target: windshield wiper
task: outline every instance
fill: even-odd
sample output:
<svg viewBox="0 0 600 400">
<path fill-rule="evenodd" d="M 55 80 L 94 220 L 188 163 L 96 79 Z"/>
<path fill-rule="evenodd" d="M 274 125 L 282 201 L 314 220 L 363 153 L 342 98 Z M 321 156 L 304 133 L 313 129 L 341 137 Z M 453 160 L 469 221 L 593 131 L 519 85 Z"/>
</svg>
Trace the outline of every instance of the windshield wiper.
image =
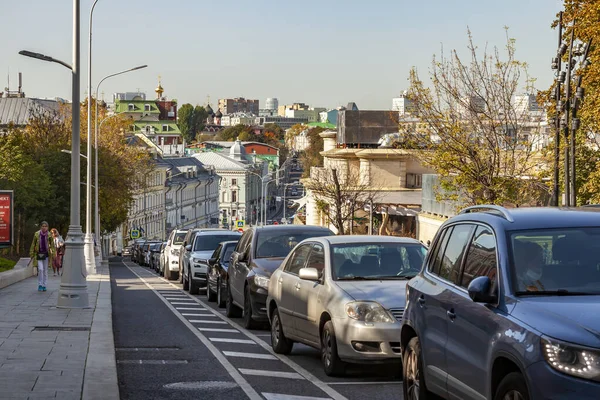
<svg viewBox="0 0 600 400">
<path fill-rule="evenodd" d="M 415 277 L 418 273 L 419 272 L 412 271 L 408 272 L 402 273 L 396 276 L 398 278 L 409 279 L 413 279 L 411 278 Z"/>
<path fill-rule="evenodd" d="M 518 291 L 514 294 L 519 295 L 544 296 L 575 296 L 592 295 L 596 295 L 600 294 L 600 293 L 586 292 L 575 291 L 571 291 L 564 289 L 560 289 L 556 290 L 552 290 L 532 291 Z"/>
<path fill-rule="evenodd" d="M 358 276 L 354 276 L 352 277 L 348 277 L 338 278 L 339 281 L 350 280 L 381 280 L 381 278 L 375 277 L 368 277 Z"/>
</svg>

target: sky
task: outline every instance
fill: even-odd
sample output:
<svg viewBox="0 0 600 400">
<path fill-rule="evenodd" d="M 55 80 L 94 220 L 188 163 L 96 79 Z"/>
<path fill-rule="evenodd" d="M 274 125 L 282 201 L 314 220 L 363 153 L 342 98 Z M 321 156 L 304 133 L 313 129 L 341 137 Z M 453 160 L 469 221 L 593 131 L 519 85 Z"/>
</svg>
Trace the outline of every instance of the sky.
<svg viewBox="0 0 600 400">
<path fill-rule="evenodd" d="M 506 25 L 511 37 L 516 38 L 517 58 L 528 63 L 538 89 L 546 89 L 554 78 L 550 66 L 551 59 L 556 52 L 557 32 L 549 27 L 563 3 L 559 0 L 505 0 L 501 1 L 461 0 L 457 1 L 439 0 L 414 1 L 400 0 L 308 0 L 295 2 L 278 0 L 234 0 L 209 2 L 196 0 L 98 0 L 93 16 L 92 87 L 108 74 L 145 64 L 148 68 L 105 80 L 101 87 L 105 100 L 111 102 L 113 93 L 140 90 L 152 98 L 160 75 L 167 98 L 177 99 L 179 103 L 206 104 L 208 96 L 213 107 L 218 98 L 242 97 L 259 99 L 262 108 L 267 97 L 278 97 L 280 105 L 301 102 L 317 107 L 337 107 L 352 101 L 361 109 L 391 109 L 392 99 L 407 88 L 409 68 L 415 66 L 423 77 L 427 75 L 434 54 L 456 48 L 463 55 L 467 45 L 467 28 L 471 29 L 476 45 L 504 47 Z M 71 75 L 64 67 L 21 56 L 17 53 L 23 49 L 43 53 L 72 64 L 73 0 L 0 0 L 2 12 L 0 51 L 0 87 L 5 87 L 10 76 L 10 90 L 17 90 L 18 72 L 23 73 L 23 89 L 28 97 L 71 99 Z M 81 91 L 83 96 L 87 89 L 89 13 L 93 0 L 81 0 Z"/>
</svg>

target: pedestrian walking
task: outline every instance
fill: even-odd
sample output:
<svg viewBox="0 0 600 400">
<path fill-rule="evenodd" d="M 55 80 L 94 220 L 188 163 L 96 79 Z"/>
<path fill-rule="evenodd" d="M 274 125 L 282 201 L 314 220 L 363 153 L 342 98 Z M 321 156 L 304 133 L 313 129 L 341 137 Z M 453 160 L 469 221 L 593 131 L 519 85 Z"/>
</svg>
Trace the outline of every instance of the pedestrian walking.
<svg viewBox="0 0 600 400">
<path fill-rule="evenodd" d="M 62 267 L 62 262 L 65 250 L 65 243 L 62 237 L 56 228 L 52 228 L 51 231 L 52 237 L 54 241 L 54 244 L 56 252 L 56 256 L 53 261 L 52 265 L 54 276 L 60 275 Z"/>
<path fill-rule="evenodd" d="M 48 274 L 48 265 L 52 263 L 55 256 L 55 249 L 54 242 L 48 230 L 48 224 L 46 221 L 42 221 L 40 230 L 35 233 L 30 249 L 30 254 L 31 258 L 37 260 L 38 268 L 38 291 L 46 291 L 46 286 Z"/>
</svg>

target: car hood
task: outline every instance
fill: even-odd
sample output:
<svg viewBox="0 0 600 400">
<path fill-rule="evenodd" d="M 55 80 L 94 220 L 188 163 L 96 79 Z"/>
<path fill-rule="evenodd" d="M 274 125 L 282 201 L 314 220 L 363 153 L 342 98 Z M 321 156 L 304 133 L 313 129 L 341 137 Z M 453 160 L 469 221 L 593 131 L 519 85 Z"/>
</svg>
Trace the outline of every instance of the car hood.
<svg viewBox="0 0 600 400">
<path fill-rule="evenodd" d="M 520 299 L 511 314 L 516 318 L 545 335 L 560 340 L 576 344 L 597 348 L 600 340 L 600 304 L 598 296 L 556 296 L 548 297 L 541 297 Z"/>
<path fill-rule="evenodd" d="M 275 257 L 273 258 L 258 258 L 253 260 L 253 265 L 259 270 L 261 275 L 265 275 L 266 277 L 270 277 L 273 272 L 280 266 L 284 259 L 283 257 Z"/>
<path fill-rule="evenodd" d="M 384 280 L 382 281 L 336 281 L 337 286 L 339 287 L 356 300 L 375 301 L 380 303 L 385 309 L 404 308 L 405 304 L 405 290 L 407 281 L 391 280 Z"/>
<path fill-rule="evenodd" d="M 214 251 L 195 251 L 191 253 L 191 258 L 198 258 L 202 260 L 206 260 L 210 259 Z"/>
</svg>

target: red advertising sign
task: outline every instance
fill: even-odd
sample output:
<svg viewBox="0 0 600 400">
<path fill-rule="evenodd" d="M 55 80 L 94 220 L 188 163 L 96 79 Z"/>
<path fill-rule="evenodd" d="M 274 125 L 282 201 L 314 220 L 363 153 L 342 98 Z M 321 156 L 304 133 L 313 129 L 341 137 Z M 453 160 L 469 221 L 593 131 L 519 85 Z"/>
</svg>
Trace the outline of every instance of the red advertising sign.
<svg viewBox="0 0 600 400">
<path fill-rule="evenodd" d="M 0 247 L 4 247 L 11 246 L 13 243 L 13 191 L 12 190 L 0 190 Z"/>
</svg>

